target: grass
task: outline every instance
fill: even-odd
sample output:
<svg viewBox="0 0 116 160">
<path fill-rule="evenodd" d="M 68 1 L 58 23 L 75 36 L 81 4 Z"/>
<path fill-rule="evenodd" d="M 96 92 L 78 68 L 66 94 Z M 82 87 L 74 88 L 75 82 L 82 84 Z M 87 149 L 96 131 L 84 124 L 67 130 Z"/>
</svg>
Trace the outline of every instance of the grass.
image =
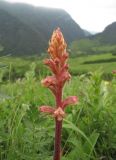
<svg viewBox="0 0 116 160">
<path fill-rule="evenodd" d="M 51 160 L 53 154 L 54 124 L 52 118 L 46 117 L 38 112 L 38 106 L 45 104 L 52 106 L 56 105 L 55 104 L 50 92 L 41 86 L 40 81 L 47 74 L 49 74 L 47 69 L 43 64 L 41 58 L 33 57 L 28 58 L 2 57 L 0 60 L 2 64 L 6 65 L 6 67 L 1 67 L 0 70 L 0 160 L 44 160 Z M 69 62 L 70 64 L 70 71 L 73 73 L 71 81 L 65 86 L 63 96 L 64 98 L 70 95 L 77 95 L 79 98 L 79 104 L 76 106 L 68 107 L 66 110 L 67 114 L 64 123 L 62 137 L 62 149 L 63 156 L 62 160 L 75 160 L 79 159 L 84 160 L 101 160 L 104 156 L 104 160 L 115 160 L 116 151 L 115 135 L 116 131 L 116 114 L 115 110 L 116 88 L 116 79 L 115 74 L 112 80 L 108 81 L 104 81 L 102 78 L 102 73 L 111 73 L 116 67 L 115 62 L 92 64 L 82 64 L 86 61 L 94 61 L 104 59 L 110 59 L 114 57 L 110 54 L 104 54 L 100 55 L 94 55 L 83 57 L 71 58 Z M 96 70 L 102 67 L 102 72 Z M 4 80 L 5 75 L 7 78 Z M 79 74 L 78 76 L 73 76 Z M 84 74 L 81 73 L 87 72 Z"/>
<path fill-rule="evenodd" d="M 72 77 L 72 79 L 65 87 L 63 97 L 67 97 L 69 95 L 78 95 L 79 99 L 79 104 L 76 106 L 69 106 L 66 110 L 67 114 L 64 123 L 62 137 L 62 149 L 63 156 L 62 160 L 75 160 L 79 159 L 84 160 L 97 160 L 102 158 L 114 160 L 116 147 L 115 140 L 116 123 L 115 112 L 116 84 L 115 76 L 112 81 L 108 82 L 103 81 L 100 72 L 95 72 L 90 75 L 84 75 Z M 38 80 L 35 76 L 35 70 L 33 64 L 29 71 L 25 75 L 24 79 L 18 79 L 13 83 L 9 81 L 6 83 L 1 84 L 0 89 L 1 96 L 0 107 L 0 159 L 3 160 L 45 160 L 51 160 L 53 153 L 54 123 L 52 118 L 45 116 L 38 111 L 38 106 L 45 104 L 53 106 L 55 105 L 52 97 L 50 92 L 41 86 L 40 82 L 42 78 L 42 75 Z"/>
<path fill-rule="evenodd" d="M 105 74 L 111 74 L 113 69 L 114 71 L 116 68 L 116 62 L 109 62 L 109 60 L 110 60 L 114 61 L 116 57 L 111 54 L 101 54 L 99 55 L 91 55 L 79 57 L 74 58 L 70 58 L 69 65 L 70 63 L 70 71 L 72 75 L 76 75 L 97 70 L 97 69 L 101 69 Z M 37 76 L 38 74 L 45 75 L 43 74 L 48 74 L 48 71 L 44 65 L 43 66 L 42 59 L 39 57 L 20 58 L 16 57 L 3 57 L 5 58 L 1 58 L 1 66 L 6 66 L 7 70 L 6 68 L 4 75 L 4 79 L 9 79 L 9 77 L 8 75 L 10 74 L 12 79 L 17 78 L 24 77 L 24 74 L 30 69 L 30 65 L 33 61 L 36 65 Z M 88 61 L 91 62 L 97 61 L 98 63 L 84 64 L 84 63 Z M 105 62 L 101 62 L 101 63 L 98 62 L 102 60 L 105 60 Z M 9 73 L 10 72 L 12 73 Z"/>
<path fill-rule="evenodd" d="M 85 72 L 89 72 L 94 71 L 98 69 L 102 69 L 104 73 L 111 73 L 113 69 L 114 70 L 116 67 L 116 62 L 110 62 L 90 64 L 84 64 L 84 62 L 89 61 L 95 61 L 103 59 L 108 60 L 112 58 L 112 59 L 116 59 L 114 58 L 116 57 L 111 54 L 102 54 L 100 55 L 89 55 L 87 56 L 74 58 L 70 59 L 70 67 L 71 73 L 76 74 Z"/>
</svg>

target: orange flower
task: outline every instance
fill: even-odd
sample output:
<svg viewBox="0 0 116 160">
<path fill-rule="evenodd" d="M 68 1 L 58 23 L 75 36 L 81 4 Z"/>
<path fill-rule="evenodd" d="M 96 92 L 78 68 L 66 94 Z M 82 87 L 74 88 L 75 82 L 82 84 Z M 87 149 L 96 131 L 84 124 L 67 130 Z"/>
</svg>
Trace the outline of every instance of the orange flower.
<svg viewBox="0 0 116 160">
<path fill-rule="evenodd" d="M 62 121 L 65 116 L 65 112 L 63 111 L 61 107 L 58 107 L 54 112 L 53 116 L 56 118 L 57 118 L 58 121 Z"/>
<path fill-rule="evenodd" d="M 43 86 L 50 89 L 54 95 L 56 99 L 56 109 L 52 110 L 54 109 L 51 107 L 46 107 L 44 106 L 40 107 L 40 111 L 42 112 L 46 112 L 50 114 L 52 113 L 57 120 L 61 120 L 63 119 L 65 114 L 64 111 L 65 107 L 72 104 L 76 104 L 76 103 L 78 100 L 76 96 L 71 96 L 66 99 L 63 102 L 62 99 L 62 91 L 65 83 L 70 80 L 71 76 L 68 70 L 69 67 L 67 63 L 68 55 L 67 51 L 66 53 L 66 48 L 67 46 L 62 33 L 61 32 L 59 28 L 54 31 L 50 41 L 48 51 L 51 57 L 48 59 L 44 60 L 44 64 L 47 65 L 52 72 L 54 74 L 51 76 L 49 76 L 42 80 L 41 82 Z"/>
<path fill-rule="evenodd" d="M 68 55 L 67 51 L 66 53 L 66 48 L 67 46 L 62 33 L 59 28 L 54 31 L 50 41 L 49 44 L 48 52 L 50 55 L 50 59 L 46 59 L 44 62 L 45 65 L 47 65 L 53 74 L 54 75 L 50 76 L 47 77 L 43 80 L 41 82 L 43 86 L 50 89 L 54 95 L 56 104 L 54 108 L 50 106 L 43 106 L 39 107 L 39 109 L 40 111 L 48 114 L 55 118 L 56 126 L 55 131 L 55 135 L 54 154 L 54 160 L 60 160 L 61 153 L 60 155 L 61 147 L 61 135 L 62 123 L 64 116 L 65 118 L 65 113 L 64 108 L 65 110 L 66 106 L 74 104 L 74 105 L 78 102 L 78 98 L 75 96 L 71 96 L 62 101 L 62 97 L 63 89 L 65 83 L 70 80 L 71 76 L 68 70 L 69 67 L 67 63 Z"/>
<path fill-rule="evenodd" d="M 53 34 L 49 43 L 48 53 L 50 54 L 52 59 L 59 58 L 65 53 L 66 49 L 67 46 L 63 36 L 59 28 L 57 29 L 53 32 Z"/>
<path fill-rule="evenodd" d="M 41 106 L 39 109 L 40 111 L 50 115 L 52 115 L 52 117 L 57 118 L 58 121 L 62 121 L 65 116 L 65 113 L 61 107 L 59 107 L 56 109 L 52 108 L 54 107 L 48 106 Z"/>
</svg>

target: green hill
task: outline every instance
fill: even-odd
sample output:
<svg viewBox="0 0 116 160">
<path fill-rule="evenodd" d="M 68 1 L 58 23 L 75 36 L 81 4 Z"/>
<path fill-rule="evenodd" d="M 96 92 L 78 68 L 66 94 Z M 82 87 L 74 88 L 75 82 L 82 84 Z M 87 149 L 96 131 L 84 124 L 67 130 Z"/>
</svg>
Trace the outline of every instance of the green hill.
<svg viewBox="0 0 116 160">
<path fill-rule="evenodd" d="M 113 23 L 107 26 L 104 30 L 104 31 L 94 37 L 95 38 L 99 38 L 100 42 L 103 44 L 108 44 L 115 45 L 116 43 L 116 22 L 113 22 Z"/>
<path fill-rule="evenodd" d="M 0 44 L 4 50 L 2 48 L 2 52 L 0 49 L 0 55 L 5 54 L 20 55 L 24 55 L 29 54 L 27 55 L 36 54 L 40 54 L 40 53 L 45 51 L 48 46 L 48 41 L 51 35 L 51 34 L 56 27 L 60 27 L 62 31 L 67 42 L 70 43 L 75 40 L 85 37 L 85 33 L 80 27 L 71 17 L 66 11 L 59 9 L 55 9 L 39 7 L 34 7 L 30 5 L 17 3 L 13 4 L 6 2 L 1 1 L 0 4 Z"/>
<path fill-rule="evenodd" d="M 106 27 L 103 32 L 99 33 L 95 35 L 89 36 L 85 38 L 83 38 L 80 40 L 72 42 L 72 44 L 70 46 L 71 51 L 73 56 L 75 56 L 85 54 L 96 54 L 109 53 L 113 53 L 111 54 L 116 55 L 116 22 L 115 22 L 111 24 Z"/>
</svg>

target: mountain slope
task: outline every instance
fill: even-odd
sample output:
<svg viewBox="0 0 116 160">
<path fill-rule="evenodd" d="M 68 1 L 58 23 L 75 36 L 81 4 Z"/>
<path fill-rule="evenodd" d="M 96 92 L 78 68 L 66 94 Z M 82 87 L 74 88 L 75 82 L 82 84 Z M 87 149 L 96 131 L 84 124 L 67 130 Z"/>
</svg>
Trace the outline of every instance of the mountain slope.
<svg viewBox="0 0 116 160">
<path fill-rule="evenodd" d="M 103 43 L 110 44 L 114 45 L 112 44 L 116 44 L 116 22 L 113 22 L 113 23 L 107 26 L 102 33 L 99 34 L 100 38 L 100 41 Z"/>
<path fill-rule="evenodd" d="M 107 26 L 104 30 L 104 31 L 98 34 L 87 37 L 77 41 L 72 42 L 70 46 L 70 48 L 72 51 L 72 55 L 75 56 L 81 54 L 79 55 L 84 54 L 96 54 L 109 53 L 113 53 L 111 54 L 116 55 L 116 22 L 113 22 L 113 23 Z"/>
<path fill-rule="evenodd" d="M 89 37 L 90 40 L 95 40 L 95 39 L 99 41 L 99 43 L 105 45 L 105 44 L 114 45 L 116 44 L 116 22 L 114 22 L 105 27 L 105 30 L 104 28 L 103 32 L 98 33 L 94 35 L 90 36 Z"/>
<path fill-rule="evenodd" d="M 40 35 L 36 33 L 32 30 L 26 25 L 21 22 L 14 17 L 8 14 L 6 11 L 0 10 L 0 41 L 2 45 L 3 45 L 5 49 L 4 53 L 11 53 L 11 54 L 15 53 L 20 54 L 20 53 L 24 54 L 28 53 L 29 54 L 35 52 L 37 53 L 39 49 L 40 48 L 44 48 L 44 43 L 38 43 L 40 42 L 38 38 Z M 44 42 L 44 40 L 41 41 Z"/>
<path fill-rule="evenodd" d="M 45 51 L 48 45 L 48 41 L 52 32 L 56 27 L 60 27 L 62 31 L 67 42 L 69 43 L 75 40 L 85 37 L 85 34 L 78 24 L 77 25 L 73 19 L 72 19 L 68 13 L 63 10 L 58 9 L 54 9 L 39 7 L 34 7 L 30 5 L 24 4 L 12 4 L 5 2 L 0 2 L 0 44 L 2 44 L 4 48 L 4 54 L 8 54 L 9 52 L 12 54 L 40 54 L 40 52 Z"/>
</svg>

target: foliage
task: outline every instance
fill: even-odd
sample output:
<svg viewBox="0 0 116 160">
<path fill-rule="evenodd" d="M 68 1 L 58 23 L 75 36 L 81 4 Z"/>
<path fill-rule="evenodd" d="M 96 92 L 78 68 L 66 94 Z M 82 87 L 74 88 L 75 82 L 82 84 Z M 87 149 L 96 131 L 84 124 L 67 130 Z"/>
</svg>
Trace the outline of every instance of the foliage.
<svg viewBox="0 0 116 160">
<path fill-rule="evenodd" d="M 111 53 L 114 55 L 116 55 L 116 22 L 115 22 L 111 24 L 104 29 L 104 31 L 98 34 L 91 36 L 85 38 L 77 41 L 72 42 L 70 46 L 71 52 L 72 57 L 76 57 L 78 55 L 83 55 L 94 54 Z"/>
<path fill-rule="evenodd" d="M 115 66 L 115 62 L 110 62 L 110 59 L 114 60 L 113 61 L 115 60 L 115 56 L 112 56 L 112 54 L 102 54 L 98 55 L 93 55 L 83 56 L 77 57 L 70 59 L 70 71 L 72 75 L 78 75 L 89 72 L 93 71 L 92 72 L 100 68 L 103 70 L 103 76 L 104 74 L 106 78 L 107 76 L 107 79 L 112 77 L 112 70 L 114 70 L 116 65 Z M 84 64 L 88 61 L 91 62 L 91 64 Z M 105 64 L 103 61 L 106 61 Z M 102 61 L 101 63 L 98 62 Z M 92 62 L 97 62 L 95 63 Z"/>
<path fill-rule="evenodd" d="M 87 73 L 77 77 L 75 76 L 69 84 L 65 86 L 65 92 L 63 96 L 67 98 L 67 95 L 79 95 L 79 99 L 80 101 L 78 105 L 67 108 L 66 112 L 68 113 L 64 122 L 63 136 L 62 147 L 62 152 L 63 156 L 62 160 L 75 160 L 79 159 L 84 160 L 93 160 L 104 159 L 115 160 L 116 150 L 116 114 L 115 110 L 116 88 L 116 77 L 113 78 L 112 81 L 106 81 L 102 80 L 102 73 L 97 71 L 93 72 Z M 38 113 L 37 106 L 44 104 L 54 105 L 54 102 L 49 91 L 40 86 L 40 81 L 43 76 L 35 77 L 35 64 L 32 64 L 31 68 L 25 75 L 24 79 L 18 79 L 13 83 L 10 81 L 6 83 L 2 83 L 0 87 L 0 154 L 0 159 L 3 160 L 44 160 L 51 160 L 53 154 L 52 152 L 53 148 L 54 126 L 53 121 L 48 116 L 47 119 L 42 114 Z"/>
<path fill-rule="evenodd" d="M 106 44 L 110 44 L 115 45 L 116 43 L 116 21 L 106 27 L 102 33 L 97 35 L 100 39 L 101 43 Z"/>
<path fill-rule="evenodd" d="M 106 54 L 111 53 L 115 55 L 116 53 L 116 46 L 115 44 L 111 45 L 113 44 L 102 44 L 99 39 L 99 38 L 94 39 L 90 38 L 85 38 L 87 39 L 80 39 L 82 40 L 72 42 L 70 46 L 71 54 L 72 57 L 76 57 L 77 55 L 82 56 L 82 55 L 101 54 L 105 53 Z"/>
<path fill-rule="evenodd" d="M 0 66 L 4 67 L 4 69 L 0 71 L 2 75 L 1 78 L 5 81 L 10 80 L 14 81 L 19 78 L 24 78 L 25 73 L 30 70 L 30 63 L 35 62 L 36 67 L 35 68 L 35 74 L 36 78 L 39 78 L 39 76 L 44 76 L 50 74 L 50 73 L 42 63 L 43 58 L 47 56 L 46 55 L 45 53 L 44 56 L 40 57 L 36 56 L 24 57 L 12 57 L 10 56 L 6 57 L 2 57 L 2 59 L 0 61 Z M 112 79 L 112 70 L 114 70 L 116 65 L 115 64 L 115 56 L 114 56 L 111 54 L 102 54 L 98 55 L 93 55 L 83 56 L 72 58 L 69 59 L 70 69 L 71 76 L 72 75 L 80 75 L 87 72 L 97 70 L 95 69 L 101 68 L 103 71 L 103 77 L 106 79 Z M 92 64 L 84 64 L 89 61 Z M 102 63 L 99 63 L 100 62 Z"/>
<path fill-rule="evenodd" d="M 88 38 L 84 39 L 80 39 L 82 40 L 72 42 L 70 46 L 71 51 L 71 55 L 74 57 L 78 56 L 76 55 L 90 54 L 95 53 L 95 47 L 96 49 L 99 45 L 99 41 L 97 39 L 93 40 L 92 40 Z"/>
</svg>

